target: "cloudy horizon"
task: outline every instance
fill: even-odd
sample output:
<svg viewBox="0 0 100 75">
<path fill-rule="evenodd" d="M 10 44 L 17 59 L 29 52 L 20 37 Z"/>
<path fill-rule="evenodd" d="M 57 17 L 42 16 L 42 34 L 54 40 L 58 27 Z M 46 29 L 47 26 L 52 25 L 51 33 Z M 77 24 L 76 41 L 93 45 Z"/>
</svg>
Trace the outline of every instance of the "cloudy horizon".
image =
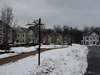
<svg viewBox="0 0 100 75">
<path fill-rule="evenodd" d="M 48 28 L 49 27 L 52 28 L 54 24 L 55 25 L 58 25 L 56 24 L 63 25 L 69 25 L 69 26 L 81 28 L 85 26 L 95 26 L 99 27 L 100 25 L 100 20 L 99 22 L 100 18 L 100 0 L 0 0 L 0 9 L 6 5 L 12 6 L 14 15 L 18 22 L 18 25 L 25 26 L 28 22 L 32 22 L 34 19 L 38 19 L 40 17 L 42 18 L 42 22 L 46 24 Z"/>
</svg>

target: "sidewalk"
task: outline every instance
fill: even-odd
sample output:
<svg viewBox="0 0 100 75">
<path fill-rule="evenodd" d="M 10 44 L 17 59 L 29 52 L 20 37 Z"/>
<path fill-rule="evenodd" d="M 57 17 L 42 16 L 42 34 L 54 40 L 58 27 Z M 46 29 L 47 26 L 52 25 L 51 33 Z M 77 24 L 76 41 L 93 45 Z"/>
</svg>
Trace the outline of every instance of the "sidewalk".
<svg viewBox="0 0 100 75">
<path fill-rule="evenodd" d="M 0 61 L 0 65 L 7 64 L 5 63 L 15 62 L 17 60 L 30 56 L 34 55 L 38 53 L 38 49 L 37 51 L 25 52 L 21 53 L 17 55 L 11 56 L 5 58 L 1 58 Z M 41 52 L 49 51 L 48 50 L 61 49 L 59 48 L 43 48 L 42 47 Z M 66 47 L 61 47 L 64 48 Z"/>
</svg>

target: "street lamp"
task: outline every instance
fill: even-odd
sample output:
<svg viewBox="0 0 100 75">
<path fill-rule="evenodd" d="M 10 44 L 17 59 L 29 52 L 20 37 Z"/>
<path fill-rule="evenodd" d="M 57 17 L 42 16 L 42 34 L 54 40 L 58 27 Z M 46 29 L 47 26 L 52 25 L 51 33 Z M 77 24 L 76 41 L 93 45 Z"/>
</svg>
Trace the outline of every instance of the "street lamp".
<svg viewBox="0 0 100 75">
<path fill-rule="evenodd" d="M 72 32 L 72 26 L 71 28 L 71 46 L 73 41 Z"/>
<path fill-rule="evenodd" d="M 40 65 L 40 53 L 41 41 L 41 25 L 45 25 L 41 23 L 41 18 L 38 19 L 40 20 L 34 20 L 34 23 L 33 21 L 34 24 L 26 24 L 29 25 L 35 25 L 39 26 L 39 36 L 38 40 L 39 44 L 38 51 L 38 65 Z"/>
</svg>

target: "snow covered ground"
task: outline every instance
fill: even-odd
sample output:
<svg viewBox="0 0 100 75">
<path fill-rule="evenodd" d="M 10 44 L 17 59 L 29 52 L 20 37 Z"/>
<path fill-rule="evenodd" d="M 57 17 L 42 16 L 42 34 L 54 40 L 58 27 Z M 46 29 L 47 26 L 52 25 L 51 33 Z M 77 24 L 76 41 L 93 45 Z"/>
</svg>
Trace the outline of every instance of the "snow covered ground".
<svg viewBox="0 0 100 75">
<path fill-rule="evenodd" d="M 36 47 L 34 46 L 30 47 L 15 47 L 11 48 L 11 51 L 14 51 L 16 53 L 12 53 L 2 54 L 1 53 L 0 58 L 3 58 L 16 55 L 23 52 L 28 52 L 36 50 Z"/>
<path fill-rule="evenodd" d="M 39 47 L 37 46 L 34 46 L 30 47 L 15 47 L 11 48 L 11 51 L 14 51 L 15 53 L 1 54 L 0 57 L 1 58 L 3 58 L 16 55 L 23 52 L 29 52 L 34 51 Z M 57 48 L 62 47 L 62 45 L 54 45 L 56 46 L 52 45 L 41 45 L 41 48 Z M 67 45 L 63 45 L 66 47 L 67 47 Z M 3 51 L 1 50 L 0 50 L 1 52 Z"/>
<path fill-rule="evenodd" d="M 87 66 L 88 66 L 87 62 L 87 58 L 88 48 L 85 46 L 84 46 L 73 44 L 74 45 L 67 47 L 69 48 L 58 49 L 54 50 L 41 53 L 41 65 L 39 66 L 37 65 L 37 61 L 38 55 L 32 56 L 19 60 L 18 61 L 7 64 L 0 66 L 0 75 L 84 75 L 84 74 L 86 71 Z"/>
</svg>

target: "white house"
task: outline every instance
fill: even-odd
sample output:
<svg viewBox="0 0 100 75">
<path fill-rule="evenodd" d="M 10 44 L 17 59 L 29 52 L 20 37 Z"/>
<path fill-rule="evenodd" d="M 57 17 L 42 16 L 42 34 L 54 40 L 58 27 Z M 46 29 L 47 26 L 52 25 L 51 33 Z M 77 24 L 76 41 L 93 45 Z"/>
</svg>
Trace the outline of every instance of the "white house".
<svg viewBox="0 0 100 75">
<path fill-rule="evenodd" d="M 80 42 L 84 45 L 95 45 L 93 46 L 98 45 L 100 44 L 99 38 L 99 35 L 94 32 L 90 32 L 88 33 L 83 35 L 83 40 Z"/>
<path fill-rule="evenodd" d="M 19 27 L 17 28 L 16 29 L 16 34 L 17 32 L 16 36 L 16 40 L 15 44 L 27 44 L 28 42 L 28 30 L 25 28 Z"/>
</svg>

